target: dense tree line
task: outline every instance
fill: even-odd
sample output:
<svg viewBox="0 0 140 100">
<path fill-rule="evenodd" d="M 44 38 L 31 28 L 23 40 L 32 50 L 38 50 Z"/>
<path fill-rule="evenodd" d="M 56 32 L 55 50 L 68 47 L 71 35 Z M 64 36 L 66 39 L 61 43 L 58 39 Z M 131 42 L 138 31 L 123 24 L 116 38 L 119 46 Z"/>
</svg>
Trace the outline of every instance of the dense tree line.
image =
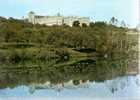
<svg viewBox="0 0 140 100">
<path fill-rule="evenodd" d="M 125 54 L 128 48 L 127 37 L 126 31 L 129 29 L 122 27 L 118 27 L 112 24 L 108 24 L 104 22 L 91 22 L 89 26 L 88 26 L 83 23 L 82 26 L 79 26 L 79 22 L 75 21 L 73 24 L 73 28 L 66 25 L 58 26 L 55 25 L 53 26 L 40 25 L 38 24 L 34 25 L 24 20 L 19 20 L 11 18 L 7 19 L 2 17 L 0 17 L 0 44 L 1 48 L 4 43 L 5 43 L 13 45 L 13 44 L 18 45 L 16 44 L 27 45 L 37 45 L 41 47 L 52 46 L 58 48 L 64 48 L 62 47 L 71 48 L 78 48 L 76 49 L 83 48 L 91 48 L 95 49 L 99 56 L 111 57 L 112 56 L 117 52 L 120 54 Z"/>
</svg>

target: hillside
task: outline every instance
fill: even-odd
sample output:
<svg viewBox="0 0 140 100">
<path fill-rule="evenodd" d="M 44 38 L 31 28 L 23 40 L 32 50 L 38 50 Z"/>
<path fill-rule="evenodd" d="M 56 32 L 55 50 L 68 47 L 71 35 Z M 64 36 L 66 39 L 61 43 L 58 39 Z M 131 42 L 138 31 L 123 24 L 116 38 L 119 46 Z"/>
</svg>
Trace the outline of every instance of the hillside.
<svg viewBox="0 0 140 100">
<path fill-rule="evenodd" d="M 127 38 L 129 37 L 130 38 L 127 33 L 130 29 L 122 27 L 118 27 L 104 22 L 94 22 L 96 23 L 91 22 L 89 26 L 83 25 L 81 28 L 78 24 L 74 24 L 72 28 L 66 25 L 58 26 L 52 26 L 40 25 L 38 24 L 34 25 L 25 21 L 11 18 L 8 19 L 0 17 L 0 62 L 11 62 L 15 63 L 26 60 L 38 60 L 45 61 L 49 59 L 58 59 L 69 60 L 70 58 L 77 57 L 77 58 L 82 57 L 91 57 L 98 58 L 117 59 L 126 58 L 128 57 L 131 50 L 130 49 L 132 46 L 137 44 L 137 40 L 135 37 L 134 40 L 136 39 L 136 41 L 129 42 L 127 42 L 132 40 Z"/>
</svg>

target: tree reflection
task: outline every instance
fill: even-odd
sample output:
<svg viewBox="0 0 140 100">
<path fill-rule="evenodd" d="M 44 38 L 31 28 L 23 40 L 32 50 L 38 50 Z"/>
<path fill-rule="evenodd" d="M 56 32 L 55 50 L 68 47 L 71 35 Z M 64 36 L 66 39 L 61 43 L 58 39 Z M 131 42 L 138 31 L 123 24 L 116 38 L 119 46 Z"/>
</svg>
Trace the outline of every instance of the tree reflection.
<svg viewBox="0 0 140 100">
<path fill-rule="evenodd" d="M 56 88 L 60 90 L 63 88 L 72 88 L 80 86 L 82 86 L 82 84 L 86 84 L 89 82 L 105 82 L 106 80 L 110 80 L 114 78 L 128 75 L 127 72 L 127 67 L 128 65 L 126 60 L 116 60 L 112 61 L 108 60 L 97 60 L 87 59 L 85 60 L 81 60 L 76 62 L 59 64 L 60 63 L 54 63 L 50 65 L 49 65 L 45 63 L 37 65 L 34 67 L 25 66 L 25 63 L 23 68 L 22 65 L 10 65 L 6 67 L 1 68 L 0 75 L 1 73 L 0 80 L 0 89 L 7 88 L 7 87 L 12 88 L 22 85 L 25 85 L 30 87 L 30 93 L 35 93 L 33 92 L 37 89 L 43 89 L 50 88 L 54 89 Z M 116 81 L 112 81 L 112 85 L 107 83 L 106 83 L 112 93 L 113 93 L 118 90 L 118 83 L 120 81 L 119 78 Z M 122 83 L 119 87 L 123 89 L 126 85 L 126 82 L 122 82 Z M 38 67 L 39 65 L 39 69 Z"/>
</svg>

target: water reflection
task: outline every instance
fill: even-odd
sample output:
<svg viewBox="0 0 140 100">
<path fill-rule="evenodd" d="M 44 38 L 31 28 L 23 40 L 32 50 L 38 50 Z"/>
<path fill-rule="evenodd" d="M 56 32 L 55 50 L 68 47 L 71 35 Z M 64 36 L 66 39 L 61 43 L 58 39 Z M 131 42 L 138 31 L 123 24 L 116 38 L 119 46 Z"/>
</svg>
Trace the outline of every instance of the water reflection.
<svg viewBox="0 0 140 100">
<path fill-rule="evenodd" d="M 96 61 L 91 59 L 86 59 L 84 60 L 67 62 L 61 63 L 56 62 L 58 63 L 53 62 L 48 64 L 49 63 L 42 63 L 29 66 L 29 64 L 2 66 L 0 72 L 0 92 L 4 90 L 4 92 L 0 94 L 0 96 L 12 96 L 16 95 L 21 96 L 55 96 L 55 93 L 60 93 L 61 91 L 62 95 L 60 96 L 72 96 L 72 95 L 76 96 L 80 95 L 77 93 L 82 93 L 83 95 L 88 96 L 89 94 L 96 97 L 109 96 L 113 96 L 110 94 L 119 94 L 119 96 L 122 96 L 121 92 L 126 89 L 128 90 L 128 94 L 125 95 L 130 96 L 129 93 L 134 92 L 135 94 L 134 96 L 138 96 L 138 92 L 137 94 L 134 89 L 138 90 L 136 91 L 137 93 L 139 89 L 139 80 L 137 76 L 138 74 L 138 70 L 131 68 L 131 71 L 126 60 L 117 60 L 113 61 L 101 60 Z M 21 94 L 18 94 L 19 91 L 22 91 Z M 51 93 L 52 90 L 56 92 Z M 7 95 L 3 93 L 8 93 Z M 90 92 L 92 93 L 88 93 L 88 91 Z"/>
</svg>

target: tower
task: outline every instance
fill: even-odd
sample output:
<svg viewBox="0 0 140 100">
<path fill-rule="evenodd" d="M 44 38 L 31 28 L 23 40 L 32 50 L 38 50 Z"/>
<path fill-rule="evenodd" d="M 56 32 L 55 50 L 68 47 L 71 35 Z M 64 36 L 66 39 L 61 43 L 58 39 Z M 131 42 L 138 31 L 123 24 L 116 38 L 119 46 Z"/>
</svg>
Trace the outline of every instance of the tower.
<svg viewBox="0 0 140 100">
<path fill-rule="evenodd" d="M 136 28 L 140 33 L 140 0 L 137 1 L 139 1 L 138 6 L 138 24 Z"/>
<path fill-rule="evenodd" d="M 35 24 L 35 13 L 31 11 L 31 12 L 28 13 L 28 21 L 32 23 L 33 24 Z"/>
</svg>

